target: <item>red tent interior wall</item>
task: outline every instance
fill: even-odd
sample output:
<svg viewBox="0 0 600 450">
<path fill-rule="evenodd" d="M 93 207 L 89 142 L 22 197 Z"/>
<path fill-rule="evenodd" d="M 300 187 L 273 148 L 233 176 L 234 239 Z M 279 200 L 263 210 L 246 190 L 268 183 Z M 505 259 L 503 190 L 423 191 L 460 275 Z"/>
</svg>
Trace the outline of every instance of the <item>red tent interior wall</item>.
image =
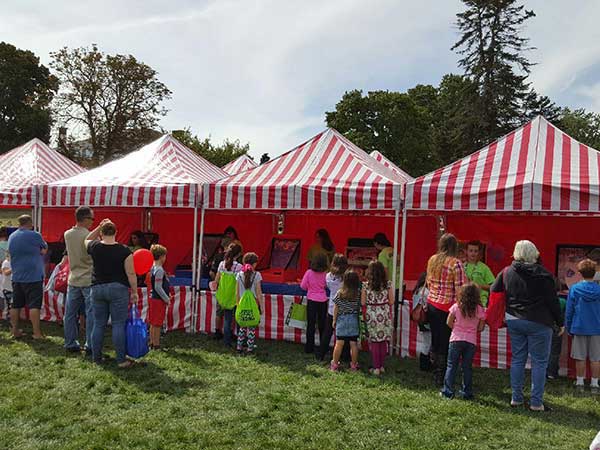
<svg viewBox="0 0 600 450">
<path fill-rule="evenodd" d="M 501 269 L 511 262 L 513 249 L 516 241 L 526 239 L 534 242 L 540 252 L 542 263 L 554 274 L 556 270 L 556 249 L 557 245 L 579 244 L 600 245 L 600 218 L 592 217 L 519 215 L 487 215 L 449 214 L 446 223 L 447 231 L 456 235 L 459 240 L 465 240 L 478 239 L 487 245 L 487 257 L 486 261 L 494 273 L 498 273 Z"/>
<path fill-rule="evenodd" d="M 284 215 L 284 234 L 301 237 L 301 271 L 308 269 L 308 261 L 306 257 L 309 247 L 313 244 L 315 233 L 319 228 L 327 229 L 338 252 L 344 252 L 349 238 L 372 238 L 376 232 L 384 232 L 392 244 L 394 235 L 394 217 L 364 213 L 330 213 L 315 211 L 286 211 Z M 245 212 L 239 211 L 223 212 L 208 210 L 205 214 L 205 234 L 220 234 L 229 224 L 235 228 L 244 247 L 244 251 L 252 251 L 261 256 L 267 251 L 273 237 L 276 233 L 278 212 Z M 430 216 L 410 217 L 407 223 L 407 235 L 412 238 L 407 242 L 407 251 L 415 256 L 406 267 L 407 280 L 416 280 L 425 267 L 428 257 L 435 252 L 437 233 L 437 219 Z M 191 236 L 192 223 L 185 225 L 190 228 L 187 236 Z M 156 213 L 153 213 L 153 221 L 156 225 Z M 166 211 L 164 220 L 170 220 Z M 178 228 L 183 220 L 177 223 Z"/>
<path fill-rule="evenodd" d="M 127 244 L 132 231 L 143 229 L 144 217 L 144 211 L 138 208 L 101 208 L 93 208 L 97 225 L 103 218 L 109 218 L 117 225 L 117 240 L 122 243 Z M 75 224 L 74 212 L 76 208 L 42 208 L 42 235 L 47 242 L 55 242 L 62 241 L 64 232 Z"/>
</svg>

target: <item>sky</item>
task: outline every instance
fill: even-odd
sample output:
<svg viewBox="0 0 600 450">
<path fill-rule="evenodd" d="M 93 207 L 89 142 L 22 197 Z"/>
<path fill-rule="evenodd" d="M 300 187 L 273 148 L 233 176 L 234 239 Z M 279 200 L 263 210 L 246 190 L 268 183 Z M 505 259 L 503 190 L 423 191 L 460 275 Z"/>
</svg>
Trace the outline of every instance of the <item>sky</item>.
<svg viewBox="0 0 600 450">
<path fill-rule="evenodd" d="M 333 110 L 346 90 L 405 90 L 417 84 L 437 84 L 445 73 L 459 73 L 456 54 L 449 49 L 458 38 L 454 15 L 463 8 L 459 0 L 323 0 L 218 0 L 70 1 L 62 0 L 44 1 L 22 0 L 4 4 L 0 20 L 0 39 L 36 53 L 45 65 L 50 61 L 49 53 L 65 46 L 78 47 L 95 43 L 106 53 L 131 54 L 157 70 L 159 79 L 174 93 L 165 105 L 170 111 L 160 124 L 167 130 L 191 128 L 192 132 L 219 142 L 226 138 L 249 142 L 254 159 L 266 152 L 274 157 L 300 144 L 325 128 L 325 112 Z M 538 15 L 527 23 L 524 33 L 536 48 L 527 55 L 536 64 L 530 77 L 537 92 L 549 96 L 559 105 L 600 111 L 600 2 L 596 0 L 524 0 L 526 6 Z"/>
</svg>

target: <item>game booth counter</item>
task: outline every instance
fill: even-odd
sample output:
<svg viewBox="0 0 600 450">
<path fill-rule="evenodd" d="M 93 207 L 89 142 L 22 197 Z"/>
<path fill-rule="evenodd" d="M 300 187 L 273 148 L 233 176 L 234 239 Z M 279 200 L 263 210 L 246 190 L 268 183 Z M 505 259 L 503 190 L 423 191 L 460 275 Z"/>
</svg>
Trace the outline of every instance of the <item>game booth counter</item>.
<svg viewBox="0 0 600 450">
<path fill-rule="evenodd" d="M 378 256 L 373 246 L 373 237 L 376 232 L 384 232 L 394 243 L 394 257 L 398 254 L 399 221 L 405 180 L 367 154 L 333 129 L 328 129 L 290 151 L 256 168 L 203 186 L 203 202 L 201 216 L 201 234 L 220 232 L 228 225 L 240 228 L 247 220 L 255 221 L 262 216 L 267 217 L 264 228 L 254 231 L 256 247 L 248 246 L 244 233 L 237 229 L 245 250 L 257 252 L 261 258 L 258 268 L 264 279 L 265 304 L 264 318 L 259 326 L 259 337 L 300 341 L 305 338 L 303 332 L 285 325 L 285 318 L 292 302 L 302 302 L 304 293 L 297 284 L 308 266 L 307 252 L 315 239 L 315 232 L 322 228 L 328 230 L 337 252 L 346 252 L 358 267 L 363 270 L 371 259 Z M 211 333 L 217 328 L 215 293 L 202 288 L 194 309 L 195 331 Z M 411 231 L 416 238 L 420 236 L 435 236 L 436 222 L 434 218 L 424 217 L 411 221 Z M 213 214 L 233 214 L 232 219 L 226 221 L 214 220 Z M 416 239 L 410 243 L 418 253 L 419 243 Z M 204 288 L 209 280 L 201 280 Z M 436 238 L 430 238 L 433 246 Z M 396 278 L 396 269 L 391 277 Z"/>
<path fill-rule="evenodd" d="M 178 264 L 185 263 L 188 254 L 192 255 L 186 272 L 190 279 L 174 279 L 173 290 L 175 301 L 170 303 L 166 320 L 171 329 L 190 328 L 194 293 L 191 280 L 195 273 L 195 265 L 199 188 L 202 183 L 223 178 L 226 174 L 169 135 L 165 135 L 140 149 L 88 172 L 49 184 L 43 188 L 40 205 L 43 210 L 42 231 L 49 243 L 60 244 L 64 231 L 74 225 L 74 210 L 81 205 L 92 206 L 97 222 L 108 216 L 117 225 L 119 241 L 126 244 L 132 231 L 141 230 L 153 242 L 161 243 L 169 249 L 166 269 L 172 274 L 176 274 Z M 57 298 L 57 302 L 49 301 L 47 317 L 62 318 L 64 307 L 62 296 L 50 291 L 50 299 Z M 148 288 L 144 285 L 140 289 L 140 307 L 142 318 L 146 318 L 148 299 Z"/>
<path fill-rule="evenodd" d="M 559 277 L 564 295 L 570 285 L 578 280 L 575 265 L 586 256 L 598 259 L 600 244 L 600 153 L 576 141 L 540 116 L 525 125 L 461 160 L 419 178 L 407 185 L 406 206 L 409 216 L 434 214 L 442 217 L 445 231 L 455 234 L 459 241 L 479 240 L 483 244 L 485 262 L 496 275 L 512 261 L 512 253 L 516 241 L 526 239 L 536 243 L 544 266 Z M 505 327 L 494 332 L 487 327 L 481 334 L 475 363 L 481 367 L 504 368 L 510 366 L 510 344 Z M 416 356 L 417 348 L 426 345 L 414 322 L 410 321 L 410 303 L 402 307 L 400 345 L 402 355 Z M 560 373 L 574 376 L 574 363 L 570 358 L 570 340 L 565 332 Z M 413 255 L 407 250 L 407 260 L 412 261 Z M 410 229 L 405 238 L 411 240 Z"/>
</svg>

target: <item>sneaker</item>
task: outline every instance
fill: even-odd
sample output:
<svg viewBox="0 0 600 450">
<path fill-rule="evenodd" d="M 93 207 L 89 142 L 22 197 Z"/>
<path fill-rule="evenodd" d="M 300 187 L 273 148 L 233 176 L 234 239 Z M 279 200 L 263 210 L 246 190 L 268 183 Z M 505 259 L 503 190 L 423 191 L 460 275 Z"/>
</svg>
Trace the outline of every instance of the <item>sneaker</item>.
<svg viewBox="0 0 600 450">
<path fill-rule="evenodd" d="M 574 387 L 577 393 L 584 393 L 585 389 L 585 385 L 583 384 L 577 384 L 577 382 L 574 382 Z"/>
<path fill-rule="evenodd" d="M 360 368 L 358 363 L 351 363 L 350 368 L 351 371 L 356 372 L 360 369 L 358 368 Z"/>
<path fill-rule="evenodd" d="M 337 363 L 332 360 L 330 364 L 330 370 L 333 372 L 338 372 L 339 370 L 339 363 Z"/>
<path fill-rule="evenodd" d="M 598 386 L 590 386 L 590 393 L 593 395 L 600 395 L 600 387 Z"/>
<path fill-rule="evenodd" d="M 439 395 L 443 398 L 450 400 L 452 400 L 454 398 L 454 394 L 447 393 L 447 392 L 443 390 L 439 392 Z"/>
</svg>

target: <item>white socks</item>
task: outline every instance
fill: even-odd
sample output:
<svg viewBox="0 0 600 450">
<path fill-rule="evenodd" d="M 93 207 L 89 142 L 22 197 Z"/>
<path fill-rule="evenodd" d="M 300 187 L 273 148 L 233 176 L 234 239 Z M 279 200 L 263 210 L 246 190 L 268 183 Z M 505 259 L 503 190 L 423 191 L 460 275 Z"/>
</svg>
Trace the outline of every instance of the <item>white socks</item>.
<svg viewBox="0 0 600 450">
<path fill-rule="evenodd" d="M 591 378 L 591 382 L 590 386 L 593 387 L 599 387 L 599 382 L 598 378 Z"/>
<path fill-rule="evenodd" d="M 576 381 L 576 385 L 580 386 L 584 386 L 584 377 L 577 377 Z M 597 383 L 597 378 L 596 381 Z"/>
</svg>

